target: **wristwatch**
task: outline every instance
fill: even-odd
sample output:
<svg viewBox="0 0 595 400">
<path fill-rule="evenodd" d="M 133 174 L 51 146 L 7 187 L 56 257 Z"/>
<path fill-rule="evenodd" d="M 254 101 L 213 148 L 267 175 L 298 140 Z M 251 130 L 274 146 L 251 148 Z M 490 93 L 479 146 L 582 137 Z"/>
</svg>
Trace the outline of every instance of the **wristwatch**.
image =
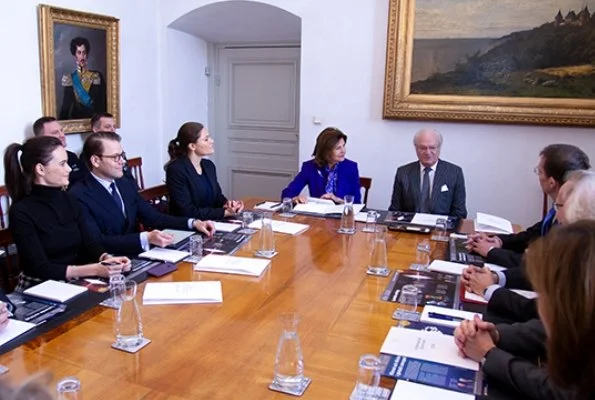
<svg viewBox="0 0 595 400">
<path fill-rule="evenodd" d="M 491 348 L 491 349 L 487 351 L 480 361 L 479 365 L 480 363 L 481 368 L 483 368 L 486 362 L 487 358 L 487 357 L 491 351 L 495 349 L 496 348 L 495 346 Z"/>
</svg>

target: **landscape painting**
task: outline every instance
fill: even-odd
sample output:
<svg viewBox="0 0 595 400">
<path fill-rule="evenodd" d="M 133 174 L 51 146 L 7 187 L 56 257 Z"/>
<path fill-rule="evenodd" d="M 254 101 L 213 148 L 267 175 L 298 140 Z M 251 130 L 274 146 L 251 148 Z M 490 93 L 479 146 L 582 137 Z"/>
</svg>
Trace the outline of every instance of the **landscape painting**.
<svg viewBox="0 0 595 400">
<path fill-rule="evenodd" d="M 385 96 L 385 118 L 434 119 L 595 126 L 595 14 L 584 0 L 442 0 L 390 0 L 389 28 Z"/>
</svg>

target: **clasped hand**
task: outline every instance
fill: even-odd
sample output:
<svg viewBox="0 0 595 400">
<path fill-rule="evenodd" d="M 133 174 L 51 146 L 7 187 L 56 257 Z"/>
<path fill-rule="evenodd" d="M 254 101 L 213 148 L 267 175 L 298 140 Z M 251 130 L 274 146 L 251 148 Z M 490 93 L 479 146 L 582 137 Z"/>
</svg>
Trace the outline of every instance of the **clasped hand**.
<svg viewBox="0 0 595 400">
<path fill-rule="evenodd" d="M 494 235 L 490 236 L 484 233 L 477 233 L 468 236 L 468 239 L 466 243 L 466 247 L 468 251 L 472 251 L 484 257 L 486 257 L 489 251 L 493 248 L 498 248 L 502 247 L 502 240 L 498 237 Z"/>
<path fill-rule="evenodd" d="M 98 265 L 97 272 L 97 276 L 104 277 L 108 277 L 111 275 L 129 271 L 131 267 L 131 262 L 129 258 L 121 256 L 114 257 L 107 257 L 102 260 Z"/>
<path fill-rule="evenodd" d="M 488 351 L 495 347 L 499 340 L 499 334 L 494 324 L 483 321 L 476 315 L 473 320 L 465 320 L 455 329 L 454 338 L 460 356 L 471 359 L 478 362 L 486 355 Z"/>
<path fill-rule="evenodd" d="M 464 270 L 461 277 L 461 281 L 464 285 L 467 291 L 475 293 L 479 295 L 483 295 L 486 289 L 491 285 L 497 283 L 498 280 L 496 275 L 491 272 L 489 268 L 483 267 L 470 266 Z"/>
</svg>

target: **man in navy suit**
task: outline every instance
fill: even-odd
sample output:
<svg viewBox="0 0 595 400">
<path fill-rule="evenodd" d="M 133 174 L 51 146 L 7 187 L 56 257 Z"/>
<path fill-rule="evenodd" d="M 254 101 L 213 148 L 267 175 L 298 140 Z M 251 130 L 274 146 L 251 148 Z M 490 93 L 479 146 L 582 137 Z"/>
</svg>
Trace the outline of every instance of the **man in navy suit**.
<svg viewBox="0 0 595 400">
<path fill-rule="evenodd" d="M 80 201 L 91 232 L 101 238 L 101 242 L 107 251 L 119 254 L 134 255 L 149 249 L 150 245 L 167 246 L 173 242 L 173 237 L 156 229 L 149 232 L 139 232 L 137 226 L 138 220 L 144 225 L 160 229 L 167 228 L 182 230 L 196 230 L 211 236 L 215 228 L 212 222 L 171 216 L 158 211 L 142 198 L 131 181 L 123 177 L 123 152 L 119 135 L 112 132 L 95 132 L 88 137 L 83 148 L 82 157 L 89 168 L 90 174 L 71 189 L 71 193 Z"/>
<path fill-rule="evenodd" d="M 389 210 L 393 211 L 416 212 L 455 216 L 461 218 L 467 218 L 465 184 L 462 169 L 456 165 L 439 159 L 442 142 L 442 136 L 438 131 L 431 129 L 423 129 L 416 133 L 413 140 L 418 160 L 398 168 L 395 178 L 391 203 Z"/>
</svg>

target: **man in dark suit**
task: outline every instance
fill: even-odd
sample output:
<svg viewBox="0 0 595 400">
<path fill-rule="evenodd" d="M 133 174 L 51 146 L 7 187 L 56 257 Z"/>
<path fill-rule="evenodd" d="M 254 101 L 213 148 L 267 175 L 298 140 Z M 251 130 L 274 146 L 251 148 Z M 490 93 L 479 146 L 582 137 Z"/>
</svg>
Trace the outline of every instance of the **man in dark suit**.
<svg viewBox="0 0 595 400">
<path fill-rule="evenodd" d="M 395 177 L 391 203 L 389 210 L 393 211 L 416 212 L 455 216 L 461 218 L 467 218 L 465 184 L 462 169 L 458 166 L 439 159 L 442 142 L 442 136 L 438 131 L 431 129 L 423 129 L 416 133 L 413 140 L 418 159 L 418 161 L 399 167 Z"/>
<path fill-rule="evenodd" d="M 36 120 L 33 125 L 33 131 L 35 136 L 49 136 L 58 138 L 66 149 L 66 145 L 67 147 L 64 131 L 60 123 L 53 117 L 47 115 Z M 69 177 L 69 189 L 77 182 L 85 178 L 88 174 L 88 170 L 84 163 L 80 160 L 76 154 L 67 150 L 67 154 L 68 158 L 67 162 L 71 169 Z"/>
<path fill-rule="evenodd" d="M 82 181 L 78 182 L 70 192 L 81 202 L 87 223 L 92 233 L 98 236 L 107 251 L 120 254 L 134 255 L 149 249 L 150 244 L 162 247 L 172 244 L 173 237 L 158 230 L 147 232 L 139 232 L 137 226 L 138 220 L 144 225 L 160 229 L 167 228 L 183 230 L 196 230 L 211 236 L 215 228 L 211 221 L 204 222 L 196 219 L 172 216 L 160 213 L 142 198 L 134 186 L 128 179 L 122 178 L 123 153 L 118 134 L 111 132 L 98 132 L 90 135 L 85 142 L 82 155 L 91 173 Z"/>
</svg>

